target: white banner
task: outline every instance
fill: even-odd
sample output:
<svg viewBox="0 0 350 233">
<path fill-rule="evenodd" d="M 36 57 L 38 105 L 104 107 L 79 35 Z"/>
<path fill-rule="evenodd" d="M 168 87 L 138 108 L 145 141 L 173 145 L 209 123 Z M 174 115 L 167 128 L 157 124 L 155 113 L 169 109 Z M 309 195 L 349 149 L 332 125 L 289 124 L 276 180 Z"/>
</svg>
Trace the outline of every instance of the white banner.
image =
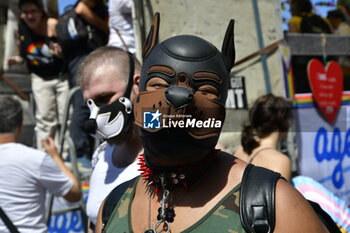
<svg viewBox="0 0 350 233">
<path fill-rule="evenodd" d="M 298 158 L 299 167 L 298 170 L 300 174 L 311 177 L 323 184 L 327 188 L 349 204 L 350 204 L 350 121 L 350 106 L 341 106 L 336 119 L 333 125 L 329 125 L 317 108 L 304 108 L 294 109 L 294 118 L 296 127 L 296 141 L 299 153 Z"/>
</svg>

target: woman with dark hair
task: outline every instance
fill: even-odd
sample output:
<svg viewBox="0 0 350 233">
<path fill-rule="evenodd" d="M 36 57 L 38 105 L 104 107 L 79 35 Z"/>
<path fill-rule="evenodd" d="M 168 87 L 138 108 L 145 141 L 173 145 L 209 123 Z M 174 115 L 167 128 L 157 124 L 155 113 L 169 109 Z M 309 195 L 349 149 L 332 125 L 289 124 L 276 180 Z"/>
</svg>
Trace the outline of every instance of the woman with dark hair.
<svg viewBox="0 0 350 233">
<path fill-rule="evenodd" d="M 57 132 L 58 121 L 62 119 L 65 102 L 69 92 L 69 88 L 68 81 L 66 77 L 66 66 L 61 56 L 61 49 L 57 42 L 55 27 L 58 21 L 54 18 L 48 17 L 44 11 L 39 0 L 19 0 L 19 9 L 18 40 L 17 42 L 19 55 L 8 58 L 8 63 L 9 67 L 15 64 L 26 62 L 27 67 L 31 74 L 31 82 L 36 106 L 35 119 L 36 117 L 37 148 L 44 150 L 41 141 L 49 136 L 54 137 Z"/>
<path fill-rule="evenodd" d="M 286 138 L 287 133 L 290 125 L 291 117 L 291 107 L 287 100 L 281 97 L 277 97 L 272 94 L 267 94 L 258 98 L 249 112 L 249 123 L 243 127 L 241 138 L 241 145 L 234 154 L 245 162 L 264 167 L 277 172 L 281 173 L 284 178 L 290 181 L 291 175 L 291 162 L 288 156 L 278 151 L 277 148 L 279 140 Z"/>
</svg>

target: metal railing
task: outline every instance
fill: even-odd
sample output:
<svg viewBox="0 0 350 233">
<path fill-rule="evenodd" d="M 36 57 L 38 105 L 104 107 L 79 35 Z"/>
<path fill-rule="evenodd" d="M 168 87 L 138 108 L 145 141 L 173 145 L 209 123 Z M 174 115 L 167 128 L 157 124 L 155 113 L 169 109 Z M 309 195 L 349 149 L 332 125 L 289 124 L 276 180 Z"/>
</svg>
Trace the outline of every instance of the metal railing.
<svg viewBox="0 0 350 233">
<path fill-rule="evenodd" d="M 70 157 L 71 169 L 73 173 L 77 178 L 79 187 L 81 188 L 81 180 L 87 176 L 79 170 L 77 159 L 76 151 L 74 143 L 72 139 L 69 135 L 65 135 L 67 130 L 67 123 L 70 117 L 70 108 L 71 108 L 74 96 L 81 88 L 78 86 L 71 89 L 67 98 L 64 110 L 63 117 L 61 124 L 59 138 L 59 154 L 62 156 L 65 141 L 69 146 L 69 153 Z M 48 199 L 46 211 L 45 215 L 48 227 L 49 226 L 52 215 L 55 215 L 79 210 L 81 214 L 82 221 L 84 230 L 84 232 L 87 232 L 88 226 L 88 218 L 86 214 L 86 208 L 83 196 L 83 194 L 77 206 L 69 207 L 65 209 L 54 211 L 52 211 L 54 196 L 50 194 Z"/>
</svg>

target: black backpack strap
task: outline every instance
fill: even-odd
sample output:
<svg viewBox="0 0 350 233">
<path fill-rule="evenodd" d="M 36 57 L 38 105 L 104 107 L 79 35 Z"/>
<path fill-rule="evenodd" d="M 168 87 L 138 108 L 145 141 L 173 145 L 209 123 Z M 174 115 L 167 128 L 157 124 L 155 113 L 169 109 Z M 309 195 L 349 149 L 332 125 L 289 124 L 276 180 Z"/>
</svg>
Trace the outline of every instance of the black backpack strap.
<svg viewBox="0 0 350 233">
<path fill-rule="evenodd" d="M 111 216 L 114 209 L 118 203 L 120 198 L 124 194 L 126 190 L 130 185 L 132 182 L 133 184 L 138 177 L 138 176 L 134 178 L 119 185 L 112 190 L 106 198 L 104 204 L 102 212 L 102 220 L 103 226 L 106 226 Z"/>
<path fill-rule="evenodd" d="M 0 217 L 3 221 L 4 223 L 11 233 L 19 233 L 19 232 L 5 213 L 1 207 L 0 208 Z"/>
<path fill-rule="evenodd" d="M 248 164 L 244 172 L 241 184 L 240 199 L 240 213 L 241 223 L 247 232 L 253 232 L 257 233 L 262 232 L 273 232 L 275 225 L 275 194 L 276 184 L 281 175 L 268 169 Z"/>
<path fill-rule="evenodd" d="M 330 216 L 329 216 L 327 212 L 325 212 L 319 204 L 310 200 L 308 200 L 309 203 L 312 207 L 318 216 L 321 221 L 331 233 L 341 233 L 340 229 Z"/>
</svg>

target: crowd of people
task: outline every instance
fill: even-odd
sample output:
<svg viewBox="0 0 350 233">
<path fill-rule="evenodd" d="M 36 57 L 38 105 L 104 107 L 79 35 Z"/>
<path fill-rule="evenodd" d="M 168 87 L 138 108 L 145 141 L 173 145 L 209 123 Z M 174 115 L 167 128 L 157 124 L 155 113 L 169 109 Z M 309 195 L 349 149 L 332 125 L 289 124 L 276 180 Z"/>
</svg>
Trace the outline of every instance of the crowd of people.
<svg viewBox="0 0 350 233">
<path fill-rule="evenodd" d="M 65 52 L 57 41 L 56 26 L 59 20 L 47 16 L 40 0 L 19 0 L 18 54 L 7 61 L 11 65 L 25 62 L 30 72 L 36 108 L 36 150 L 19 143 L 23 122 L 23 113 L 20 103 L 11 97 L 0 97 L 0 207 L 19 232 L 48 232 L 44 216 L 46 192 L 63 197 L 70 202 L 80 201 L 82 194 L 78 180 L 64 163 L 62 156 L 57 150 L 58 128 L 62 120 L 62 112 L 69 90 L 76 86 L 80 87 L 74 98 L 74 108 L 70 121 L 69 133 L 74 142 L 78 157 L 85 157 L 92 161 L 86 212 L 89 219 L 89 232 L 225 232 L 272 232 L 335 232 L 297 189 L 293 187 L 290 158 L 278 150 L 279 141 L 285 139 L 292 122 L 292 105 L 283 97 L 267 94 L 256 99 L 249 110 L 248 122 L 242 126 L 241 144 L 233 154 L 227 153 L 218 142 L 225 118 L 225 105 L 229 84 L 229 74 L 235 63 L 234 20 L 229 22 L 221 51 L 205 39 L 190 35 L 173 36 L 159 43 L 160 16 L 157 12 L 142 51 L 142 63 L 132 54 L 136 52 L 132 18 L 132 0 L 110 0 L 108 11 L 102 0 L 80 0 L 73 6 L 77 15 L 109 37 L 104 45 L 92 47 L 87 44 Z M 309 17 L 327 31 L 336 33 L 346 31 L 346 15 L 339 16 L 345 9 L 329 12 L 328 21 L 312 14 L 311 3 L 307 0 L 291 0 L 293 18 L 289 24 L 291 32 L 302 32 L 304 17 Z M 274 195 L 268 205 L 251 207 L 256 213 L 242 210 L 246 193 L 243 188 L 248 181 L 247 174 L 255 167 L 264 167 L 258 172 L 276 177 L 270 188 Z M 4 218 L 0 214 L 0 232 L 10 232 Z M 200 127 L 200 122 L 213 120 L 211 127 Z M 182 122 L 190 122 L 197 121 L 193 127 L 181 127 Z M 30 48 L 35 45 L 40 52 L 34 54 Z M 93 152 L 94 139 L 101 142 Z"/>
<path fill-rule="evenodd" d="M 346 0 L 339 0 L 336 9 L 328 11 L 326 19 L 314 12 L 312 4 L 310 0 L 291 0 L 290 3 L 291 18 L 288 23 L 288 28 L 290 33 L 309 33 L 345 35 L 350 35 L 350 3 Z M 327 57 L 325 53 L 323 56 L 293 56 L 291 62 L 293 69 L 294 88 L 296 93 L 310 93 L 311 89 L 308 81 L 307 70 L 308 61 L 315 58 L 324 62 L 332 60 L 337 60 L 342 68 L 344 76 L 344 89 L 347 90 L 350 88 L 348 79 L 350 74 L 350 61 L 348 56 L 336 58 L 332 56 Z"/>
</svg>

